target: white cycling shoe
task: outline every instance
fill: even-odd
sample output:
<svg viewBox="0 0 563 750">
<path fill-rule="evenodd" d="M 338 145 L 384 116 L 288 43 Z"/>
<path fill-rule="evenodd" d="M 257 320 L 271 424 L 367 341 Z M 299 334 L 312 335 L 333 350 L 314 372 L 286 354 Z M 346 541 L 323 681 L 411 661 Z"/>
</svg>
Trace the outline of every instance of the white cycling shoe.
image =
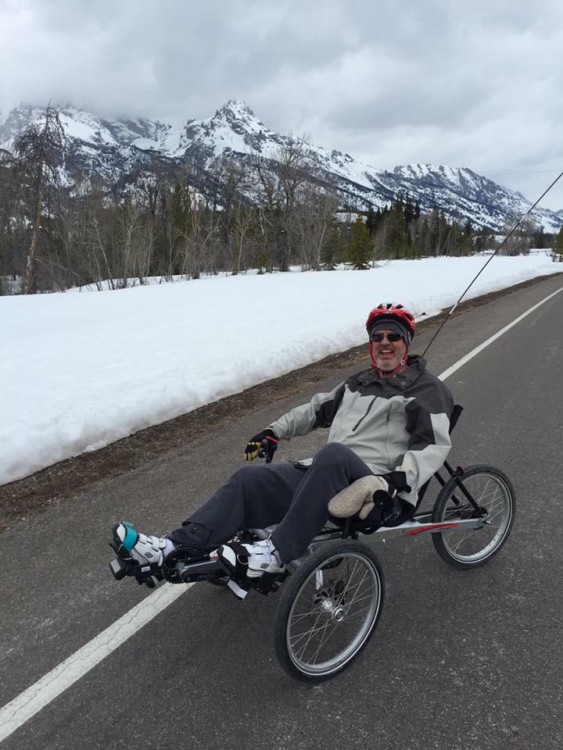
<svg viewBox="0 0 563 750">
<path fill-rule="evenodd" d="M 114 547 L 119 557 L 129 557 L 144 565 L 148 564 L 160 567 L 167 555 L 174 550 L 174 546 L 170 539 L 139 533 L 129 522 L 123 522 L 116 525 L 113 530 Z"/>
<path fill-rule="evenodd" d="M 264 574 L 280 574 L 285 572 L 285 564 L 280 560 L 279 555 L 270 539 L 252 543 L 223 545 L 217 551 L 218 556 L 231 572 L 238 573 L 244 572 L 247 578 L 252 579 L 260 578 Z"/>
</svg>

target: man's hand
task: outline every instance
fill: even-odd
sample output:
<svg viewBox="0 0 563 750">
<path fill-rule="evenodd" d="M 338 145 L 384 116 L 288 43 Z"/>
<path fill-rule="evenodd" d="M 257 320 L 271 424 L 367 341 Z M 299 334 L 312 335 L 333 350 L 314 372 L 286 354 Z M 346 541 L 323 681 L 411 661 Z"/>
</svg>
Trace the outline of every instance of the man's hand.
<svg viewBox="0 0 563 750">
<path fill-rule="evenodd" d="M 399 497 L 397 493 L 401 491 L 410 491 L 411 488 L 406 484 L 406 478 L 404 472 L 391 472 L 381 477 L 388 485 L 387 491 L 381 490 L 377 490 L 373 495 L 373 501 L 375 508 L 379 511 L 382 525 L 384 526 L 391 527 L 402 523 L 412 510 L 412 505 Z"/>
<path fill-rule="evenodd" d="M 394 526 L 401 518 L 406 509 L 406 502 L 397 496 L 392 496 L 385 492 L 381 491 L 377 491 L 373 496 L 374 506 L 379 511 L 381 522 L 383 526 Z"/>
<path fill-rule="evenodd" d="M 277 448 L 279 441 L 274 432 L 269 428 L 260 432 L 251 438 L 248 442 L 245 449 L 245 460 L 251 461 L 258 457 L 264 457 L 270 462 Z"/>
</svg>

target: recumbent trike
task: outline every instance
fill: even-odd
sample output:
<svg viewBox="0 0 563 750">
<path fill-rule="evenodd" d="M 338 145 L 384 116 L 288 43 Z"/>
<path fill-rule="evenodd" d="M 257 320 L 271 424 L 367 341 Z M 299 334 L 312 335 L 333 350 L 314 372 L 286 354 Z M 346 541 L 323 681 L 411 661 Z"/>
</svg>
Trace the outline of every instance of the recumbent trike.
<svg viewBox="0 0 563 750">
<path fill-rule="evenodd" d="M 470 569 L 485 564 L 497 554 L 509 536 L 515 516 L 515 495 L 511 482 L 501 470 L 486 464 L 454 468 L 446 461 L 442 467 L 449 477 L 444 478 L 439 471 L 433 476 L 441 486 L 431 511 L 421 512 L 419 508 L 431 480 L 419 492 L 417 507 L 412 519 L 394 527 L 375 527 L 355 516 L 344 519 L 333 518 L 311 543 L 307 555 L 289 564 L 283 575 L 266 574 L 252 581 L 234 580 L 215 555 L 181 559 L 181 555 L 172 556 L 172 561 L 162 570 L 119 556 L 109 564 L 115 579 L 133 575 L 140 583 L 155 587 L 153 577 L 175 583 L 203 581 L 228 586 L 242 599 L 250 586 L 264 595 L 282 588 L 275 621 L 275 648 L 280 665 L 294 678 L 312 683 L 334 676 L 348 666 L 365 645 L 376 628 L 382 609 L 385 589 L 383 571 L 372 548 L 374 542 L 398 536 L 411 537 L 430 532 L 435 549 L 444 561 L 458 569 Z M 242 531 L 235 539 L 240 542 L 266 538 L 272 532 L 272 528 Z M 452 430 L 463 407 L 456 406 L 451 424 Z"/>
</svg>

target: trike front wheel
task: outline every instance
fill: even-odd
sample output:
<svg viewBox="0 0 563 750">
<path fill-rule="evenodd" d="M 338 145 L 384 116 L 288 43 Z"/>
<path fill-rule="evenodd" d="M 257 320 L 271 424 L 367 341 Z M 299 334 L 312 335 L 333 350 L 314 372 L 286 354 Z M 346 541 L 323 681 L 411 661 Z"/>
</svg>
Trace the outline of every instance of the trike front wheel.
<svg viewBox="0 0 563 750">
<path fill-rule="evenodd" d="M 450 479 L 440 491 L 434 505 L 432 519 L 434 523 L 451 522 L 454 526 L 456 521 L 483 517 L 483 526 L 474 529 L 455 528 L 431 535 L 436 550 L 443 560 L 454 567 L 461 569 L 473 568 L 484 564 L 499 552 L 509 536 L 515 516 L 515 496 L 511 482 L 503 472 L 495 467 L 487 465 L 475 465 L 466 469 L 461 477 Z M 470 501 L 468 495 L 472 498 L 479 510 Z"/>
<path fill-rule="evenodd" d="M 384 596 L 384 579 L 378 560 L 370 549 L 358 542 L 343 540 L 323 543 L 284 583 L 276 617 L 275 646 L 280 665 L 293 677 L 305 682 L 317 682 L 337 674 L 346 667 L 366 644 L 376 626 L 381 613 Z"/>
</svg>

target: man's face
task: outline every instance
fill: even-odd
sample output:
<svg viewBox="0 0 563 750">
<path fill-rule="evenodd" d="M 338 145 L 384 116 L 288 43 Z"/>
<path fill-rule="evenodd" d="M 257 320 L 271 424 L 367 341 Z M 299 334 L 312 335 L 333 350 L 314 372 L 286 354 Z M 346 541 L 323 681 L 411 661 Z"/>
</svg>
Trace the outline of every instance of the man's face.
<svg viewBox="0 0 563 750">
<path fill-rule="evenodd" d="M 380 328 L 370 336 L 373 343 L 373 353 L 376 366 L 383 372 L 391 372 L 397 368 L 402 360 L 406 359 L 407 347 L 403 339 L 399 337 L 397 341 L 389 339 L 397 339 L 398 334 L 383 328 Z"/>
</svg>

